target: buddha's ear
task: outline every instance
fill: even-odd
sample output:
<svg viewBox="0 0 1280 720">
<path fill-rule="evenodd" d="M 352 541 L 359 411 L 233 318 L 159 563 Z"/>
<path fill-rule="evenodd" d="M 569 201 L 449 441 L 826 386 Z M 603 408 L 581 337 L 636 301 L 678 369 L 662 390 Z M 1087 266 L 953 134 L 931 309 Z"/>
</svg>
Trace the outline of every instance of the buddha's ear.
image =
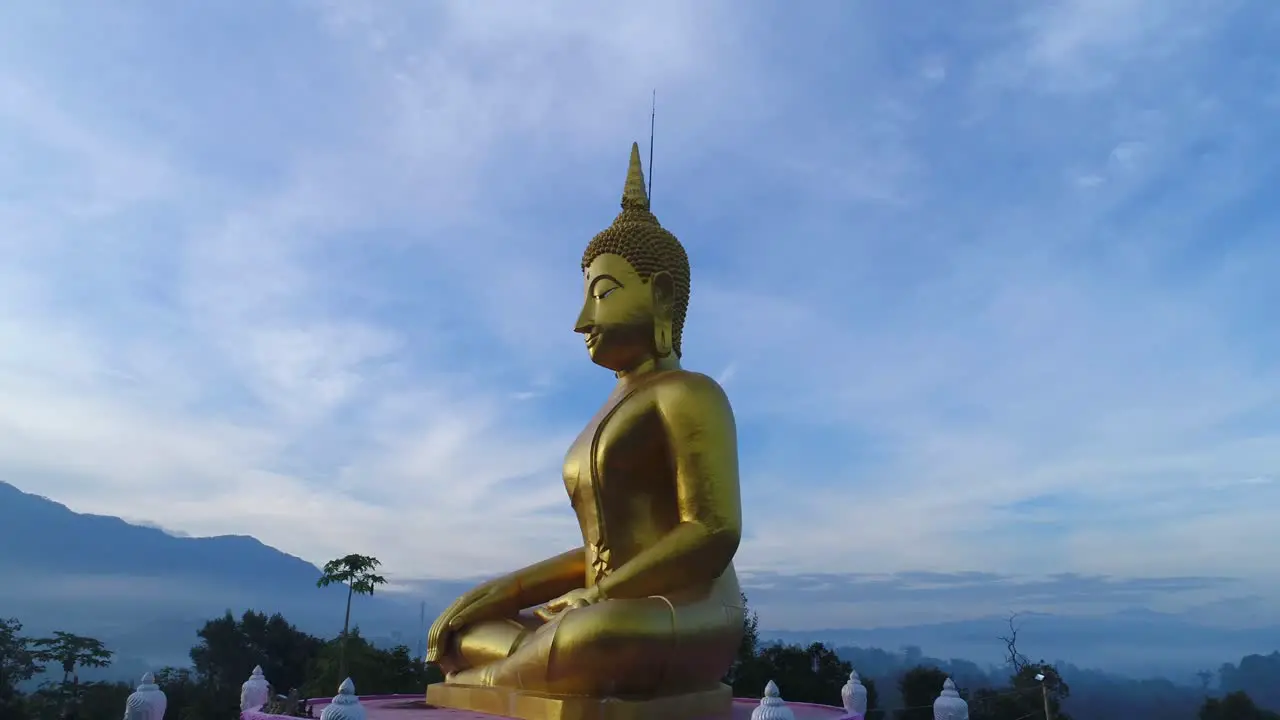
<svg viewBox="0 0 1280 720">
<path fill-rule="evenodd" d="M 674 282 L 670 273 L 661 270 L 650 278 L 650 285 L 653 301 L 653 310 L 654 352 L 658 358 L 665 358 L 672 353 L 673 329 Z"/>
<path fill-rule="evenodd" d="M 653 296 L 655 314 L 659 319 L 670 320 L 672 316 L 675 292 L 673 276 L 667 271 L 659 271 L 650 277 L 650 285 Z"/>
</svg>

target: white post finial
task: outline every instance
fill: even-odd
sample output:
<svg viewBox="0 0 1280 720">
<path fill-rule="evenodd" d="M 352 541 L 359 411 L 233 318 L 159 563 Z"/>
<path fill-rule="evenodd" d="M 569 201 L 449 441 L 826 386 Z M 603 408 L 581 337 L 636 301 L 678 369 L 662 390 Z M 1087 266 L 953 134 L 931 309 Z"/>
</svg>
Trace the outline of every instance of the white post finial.
<svg viewBox="0 0 1280 720">
<path fill-rule="evenodd" d="M 969 712 L 967 703 L 959 694 L 953 681 L 948 677 L 945 681 L 942 691 L 933 704 L 933 710 L 934 720 L 968 720 Z"/>
<path fill-rule="evenodd" d="M 333 699 L 331 703 L 325 707 L 321 714 L 321 720 L 365 720 L 366 716 L 365 710 L 355 695 L 354 685 L 351 679 L 347 678 L 340 684 L 338 694 Z"/>
<path fill-rule="evenodd" d="M 167 708 L 167 698 L 155 682 L 154 673 L 146 672 L 142 677 L 140 682 L 135 691 L 127 698 L 124 716 L 125 720 L 163 720 L 164 715 Z"/>
<path fill-rule="evenodd" d="M 266 705 L 270 698 L 270 686 L 260 665 L 254 667 L 249 679 L 243 683 L 240 698 L 240 707 L 241 711 L 256 709 Z"/>
<path fill-rule="evenodd" d="M 753 710 L 750 720 L 795 720 L 793 711 L 788 707 L 780 696 L 780 692 L 775 682 L 770 680 L 765 687 L 764 696 L 761 700 L 760 705 Z"/>
<path fill-rule="evenodd" d="M 847 716 L 865 716 L 868 700 L 866 687 L 861 683 L 859 675 L 855 669 L 850 674 L 848 682 L 841 689 L 842 702 Z"/>
</svg>

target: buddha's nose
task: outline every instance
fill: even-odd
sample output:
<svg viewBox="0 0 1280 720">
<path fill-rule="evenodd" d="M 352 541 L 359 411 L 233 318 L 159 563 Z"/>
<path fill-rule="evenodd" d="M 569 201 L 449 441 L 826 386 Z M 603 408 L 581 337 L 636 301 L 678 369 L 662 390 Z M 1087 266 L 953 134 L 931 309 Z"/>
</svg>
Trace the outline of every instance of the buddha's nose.
<svg viewBox="0 0 1280 720">
<path fill-rule="evenodd" d="M 575 323 L 574 330 L 576 333 L 585 334 L 589 333 L 594 326 L 594 317 L 588 302 L 582 309 Z"/>
</svg>

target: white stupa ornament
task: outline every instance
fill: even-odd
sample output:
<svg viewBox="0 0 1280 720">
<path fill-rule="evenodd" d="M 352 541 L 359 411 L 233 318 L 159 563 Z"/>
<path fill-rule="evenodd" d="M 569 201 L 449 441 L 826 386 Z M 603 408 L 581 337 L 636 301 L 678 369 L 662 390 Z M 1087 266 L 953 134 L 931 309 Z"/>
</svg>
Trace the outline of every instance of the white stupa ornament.
<svg viewBox="0 0 1280 720">
<path fill-rule="evenodd" d="M 127 698 L 124 720 L 163 720 L 167 705 L 167 698 L 163 691 L 157 686 L 153 673 L 147 672 L 142 676 L 141 681 L 134 692 Z"/>
<path fill-rule="evenodd" d="M 795 720 L 794 713 L 780 696 L 779 690 L 775 682 L 770 680 L 765 687 L 764 694 L 759 706 L 752 711 L 751 720 Z"/>
<path fill-rule="evenodd" d="M 340 685 L 338 693 L 333 699 L 331 703 L 325 706 L 321 714 L 321 720 L 365 720 L 366 713 L 355 694 L 354 684 L 351 679 L 347 678 Z"/>
<path fill-rule="evenodd" d="M 841 689 L 842 704 L 848 716 L 865 716 L 868 700 L 866 687 L 861 682 L 857 671 L 853 670 L 850 674 L 848 682 Z"/>
<path fill-rule="evenodd" d="M 261 666 L 254 666 L 250 678 L 243 683 L 240 698 L 240 709 L 243 711 L 261 707 L 268 703 L 270 692 L 270 686 L 264 675 Z"/>
<path fill-rule="evenodd" d="M 933 704 L 933 712 L 934 720 L 969 720 L 969 709 L 966 701 L 960 697 L 955 685 L 951 679 L 947 677 L 940 695 Z"/>
</svg>

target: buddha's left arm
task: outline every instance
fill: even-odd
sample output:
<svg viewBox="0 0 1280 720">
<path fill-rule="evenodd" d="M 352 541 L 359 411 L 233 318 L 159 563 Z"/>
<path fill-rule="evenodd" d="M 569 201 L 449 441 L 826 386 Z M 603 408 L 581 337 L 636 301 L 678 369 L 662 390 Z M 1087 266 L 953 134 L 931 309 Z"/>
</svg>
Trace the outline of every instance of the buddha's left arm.
<svg viewBox="0 0 1280 720">
<path fill-rule="evenodd" d="M 679 383 L 667 383 L 655 389 L 657 406 L 674 460 L 679 523 L 660 540 L 631 559 L 598 583 L 599 592 L 606 598 L 635 598 L 656 595 L 711 582 L 729 567 L 741 539 L 741 513 L 736 428 L 731 407 L 722 389 L 712 379 L 699 375 L 688 375 Z"/>
</svg>

